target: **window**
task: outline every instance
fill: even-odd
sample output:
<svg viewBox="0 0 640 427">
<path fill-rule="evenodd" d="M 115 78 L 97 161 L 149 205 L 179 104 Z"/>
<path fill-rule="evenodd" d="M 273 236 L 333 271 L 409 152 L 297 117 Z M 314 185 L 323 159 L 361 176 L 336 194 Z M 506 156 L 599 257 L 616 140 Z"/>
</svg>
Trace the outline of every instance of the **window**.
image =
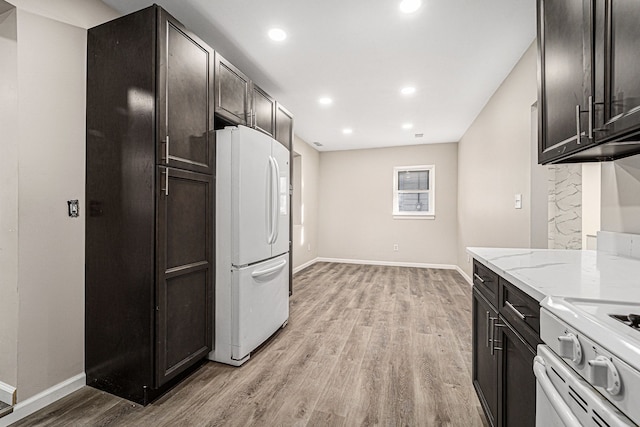
<svg viewBox="0 0 640 427">
<path fill-rule="evenodd" d="M 435 165 L 423 165 L 419 166 L 394 167 L 393 215 L 400 217 L 410 217 L 433 218 L 435 214 Z"/>
</svg>

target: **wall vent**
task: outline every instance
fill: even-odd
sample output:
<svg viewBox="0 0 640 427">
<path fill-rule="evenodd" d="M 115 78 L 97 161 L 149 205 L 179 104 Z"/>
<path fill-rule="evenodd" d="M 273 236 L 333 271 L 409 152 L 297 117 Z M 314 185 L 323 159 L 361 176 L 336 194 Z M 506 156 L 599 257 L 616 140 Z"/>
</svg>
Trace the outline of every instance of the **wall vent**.
<svg viewBox="0 0 640 427">
<path fill-rule="evenodd" d="M 420 138 L 424 137 L 424 134 L 422 133 L 416 133 L 415 136 L 415 138 Z"/>
</svg>

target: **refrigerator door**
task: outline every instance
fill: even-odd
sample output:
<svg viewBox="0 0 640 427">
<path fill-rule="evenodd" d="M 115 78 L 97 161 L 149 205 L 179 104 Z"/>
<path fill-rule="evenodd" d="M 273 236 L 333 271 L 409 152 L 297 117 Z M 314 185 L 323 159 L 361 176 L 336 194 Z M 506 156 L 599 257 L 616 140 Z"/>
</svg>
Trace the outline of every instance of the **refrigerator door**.
<svg viewBox="0 0 640 427">
<path fill-rule="evenodd" d="M 289 316 L 288 293 L 288 253 L 277 258 L 247 267 L 232 270 L 232 328 L 231 335 L 232 359 L 239 360 L 244 358 L 274 333 L 285 323 Z"/>
<path fill-rule="evenodd" d="M 276 171 L 273 177 L 277 177 L 277 181 L 274 186 L 274 215 L 274 230 L 272 242 L 272 256 L 279 255 L 289 251 L 289 217 L 290 213 L 289 200 L 289 191 L 290 153 L 284 146 L 273 139 L 272 144 L 272 157 L 274 161 Z"/>
<path fill-rule="evenodd" d="M 259 132 L 242 126 L 232 129 L 231 148 L 231 161 L 232 165 L 231 180 L 231 191 L 232 265 L 241 266 L 257 262 L 272 257 L 270 239 L 272 232 L 271 215 L 273 211 L 271 195 L 272 184 L 271 149 L 271 138 Z"/>
</svg>

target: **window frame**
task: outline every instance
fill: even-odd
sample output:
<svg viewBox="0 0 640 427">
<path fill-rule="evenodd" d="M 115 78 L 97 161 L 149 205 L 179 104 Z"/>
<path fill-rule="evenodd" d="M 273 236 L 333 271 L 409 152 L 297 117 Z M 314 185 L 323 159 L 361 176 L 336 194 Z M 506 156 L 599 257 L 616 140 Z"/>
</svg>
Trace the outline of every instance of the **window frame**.
<svg viewBox="0 0 640 427">
<path fill-rule="evenodd" d="M 435 165 L 414 165 L 412 166 L 396 166 L 393 170 L 393 203 L 392 214 L 395 219 L 435 219 Z M 415 171 L 428 171 L 429 178 L 428 180 L 429 184 L 427 190 L 398 190 L 399 182 L 398 175 L 403 172 L 412 172 Z M 428 197 L 429 211 L 400 211 L 398 203 L 399 201 L 399 194 L 408 194 L 420 193 L 428 193 Z"/>
</svg>

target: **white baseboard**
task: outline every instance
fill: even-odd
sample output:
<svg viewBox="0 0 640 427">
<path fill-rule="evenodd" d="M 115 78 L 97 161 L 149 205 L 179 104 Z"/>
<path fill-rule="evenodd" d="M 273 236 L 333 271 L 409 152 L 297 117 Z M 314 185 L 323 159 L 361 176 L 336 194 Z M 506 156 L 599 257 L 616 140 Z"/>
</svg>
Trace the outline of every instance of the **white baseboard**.
<svg viewBox="0 0 640 427">
<path fill-rule="evenodd" d="M 8 405 L 12 406 L 16 404 L 16 388 L 0 381 L 0 401 Z"/>
<path fill-rule="evenodd" d="M 466 273 L 463 269 L 458 266 L 456 266 L 456 269 L 463 277 L 468 283 L 471 286 L 473 286 L 473 282 L 471 278 Z"/>
<path fill-rule="evenodd" d="M 294 274 L 305 269 L 305 268 L 309 267 L 317 262 L 318 262 L 318 258 L 315 258 L 299 266 L 294 268 L 293 271 Z"/>
<path fill-rule="evenodd" d="M 444 269 L 457 269 L 457 266 L 453 265 L 445 264 L 417 263 L 407 262 L 385 261 L 365 260 L 349 259 L 327 258 L 320 257 L 316 258 L 316 262 L 323 262 L 342 263 L 351 264 L 374 265 L 386 266 L 409 267 L 421 268 Z"/>
<path fill-rule="evenodd" d="M 420 263 L 401 262 L 362 260 L 318 257 L 297 267 L 293 271 L 294 274 L 318 262 L 344 263 L 351 264 L 373 265 L 390 266 L 409 267 L 422 268 L 443 269 L 454 270 L 458 271 L 465 280 L 467 282 L 472 286 L 473 284 L 472 280 L 463 269 L 456 265 L 442 264 Z"/>
<path fill-rule="evenodd" d="M 36 395 L 16 404 L 12 413 L 0 419 L 0 427 L 5 427 L 20 420 L 54 402 L 76 391 L 86 385 L 86 374 L 82 373 L 75 376 L 53 386 Z"/>
</svg>

